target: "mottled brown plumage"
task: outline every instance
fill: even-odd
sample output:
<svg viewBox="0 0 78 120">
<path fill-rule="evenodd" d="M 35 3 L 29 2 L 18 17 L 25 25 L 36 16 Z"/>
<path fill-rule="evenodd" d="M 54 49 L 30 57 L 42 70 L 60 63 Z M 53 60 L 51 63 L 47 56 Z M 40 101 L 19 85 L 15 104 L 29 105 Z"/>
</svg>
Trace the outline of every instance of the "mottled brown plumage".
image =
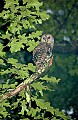
<svg viewBox="0 0 78 120">
<path fill-rule="evenodd" d="M 34 49 L 33 54 L 33 60 L 36 65 L 36 73 L 41 73 L 45 65 L 47 65 L 48 62 L 52 56 L 52 51 L 54 44 L 54 37 L 53 39 L 52 35 L 48 34 L 46 35 L 44 35 L 42 36 L 40 44 Z"/>
</svg>

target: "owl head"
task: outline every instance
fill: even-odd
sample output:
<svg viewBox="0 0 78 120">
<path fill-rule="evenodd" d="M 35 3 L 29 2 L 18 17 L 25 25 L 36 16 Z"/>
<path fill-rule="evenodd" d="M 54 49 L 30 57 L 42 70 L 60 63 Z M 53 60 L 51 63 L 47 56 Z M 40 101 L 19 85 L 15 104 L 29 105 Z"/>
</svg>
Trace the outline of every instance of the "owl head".
<svg viewBox="0 0 78 120">
<path fill-rule="evenodd" d="M 54 45 L 54 39 L 52 35 L 48 34 L 44 34 L 41 38 L 41 42 L 45 42 L 51 44 L 53 47 Z"/>
</svg>

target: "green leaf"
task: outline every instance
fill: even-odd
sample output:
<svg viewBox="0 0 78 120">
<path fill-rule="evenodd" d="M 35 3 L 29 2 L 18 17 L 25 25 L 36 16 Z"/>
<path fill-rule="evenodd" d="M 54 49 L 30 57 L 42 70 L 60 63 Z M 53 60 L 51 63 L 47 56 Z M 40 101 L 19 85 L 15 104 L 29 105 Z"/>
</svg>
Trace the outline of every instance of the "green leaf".
<svg viewBox="0 0 78 120">
<path fill-rule="evenodd" d="M 46 75 L 42 78 L 39 79 L 44 80 L 47 82 L 57 83 L 58 85 L 58 83 L 60 80 L 61 79 L 56 79 L 56 78 L 51 76 L 50 78 Z"/>
<path fill-rule="evenodd" d="M 42 12 L 39 13 L 38 11 L 38 14 L 41 18 L 44 22 L 47 18 L 47 21 L 50 17 L 47 13 L 46 15 L 46 11 Z"/>
<path fill-rule="evenodd" d="M 19 39 L 14 38 L 11 43 L 7 44 L 12 47 L 10 49 L 11 53 L 15 52 L 20 51 L 21 48 L 24 48 L 23 41 L 19 41 Z M 18 42 L 17 43 L 17 41 L 18 41 Z"/>
<path fill-rule="evenodd" d="M 6 66 L 6 63 L 5 65 L 4 60 L 0 59 L 0 64 Z"/>
<path fill-rule="evenodd" d="M 39 7 L 43 5 L 43 2 L 39 3 L 40 2 L 33 0 L 35 1 L 31 1 L 31 2 L 27 4 L 27 8 L 29 8 L 33 7 L 34 8 L 35 7 L 37 11 L 39 11 Z"/>
<path fill-rule="evenodd" d="M 29 70 L 35 72 L 36 68 L 37 67 L 32 64 L 32 63 L 28 63 L 28 66 L 27 66 Z"/>
<path fill-rule="evenodd" d="M 21 99 L 17 99 L 17 102 L 13 102 L 12 106 L 12 110 L 13 109 L 17 108 L 19 103 L 20 103 Z"/>
<path fill-rule="evenodd" d="M 29 104 L 30 101 L 30 96 L 26 91 L 26 99 Z"/>
<path fill-rule="evenodd" d="M 36 90 L 42 91 L 43 90 L 47 90 L 48 88 L 48 87 L 43 85 L 43 82 L 35 82 L 37 83 L 32 83 L 31 86 Z"/>
<path fill-rule="evenodd" d="M 24 115 L 24 111 L 28 110 L 26 108 L 26 101 L 24 99 L 21 103 L 21 108 L 22 106 L 21 112 L 18 113 Z"/>
<path fill-rule="evenodd" d="M 12 58 L 8 58 L 7 62 L 11 64 L 15 64 L 19 61 L 16 59 Z"/>
<path fill-rule="evenodd" d="M 0 55 L 1 57 L 5 56 L 5 52 L 3 52 L 3 46 L 0 42 Z"/>
<path fill-rule="evenodd" d="M 29 112 L 28 110 L 28 115 L 31 115 L 32 117 L 36 116 L 37 113 L 41 111 L 40 110 L 38 107 L 36 109 L 32 108 L 30 108 Z"/>
</svg>

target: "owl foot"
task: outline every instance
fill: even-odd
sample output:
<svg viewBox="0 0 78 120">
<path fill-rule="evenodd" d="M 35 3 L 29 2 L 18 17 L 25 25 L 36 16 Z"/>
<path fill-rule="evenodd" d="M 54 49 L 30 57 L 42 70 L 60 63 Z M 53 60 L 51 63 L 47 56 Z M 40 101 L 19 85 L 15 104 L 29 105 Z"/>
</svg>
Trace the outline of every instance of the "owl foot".
<svg viewBox="0 0 78 120">
<path fill-rule="evenodd" d="M 53 55 L 49 62 L 49 67 L 52 65 L 53 61 Z"/>
</svg>

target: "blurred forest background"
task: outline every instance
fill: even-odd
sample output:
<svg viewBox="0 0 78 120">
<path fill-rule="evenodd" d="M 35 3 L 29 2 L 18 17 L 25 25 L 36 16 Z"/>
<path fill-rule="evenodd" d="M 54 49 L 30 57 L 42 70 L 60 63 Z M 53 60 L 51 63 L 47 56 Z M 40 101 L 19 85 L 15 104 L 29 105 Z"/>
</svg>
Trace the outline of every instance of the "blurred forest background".
<svg viewBox="0 0 78 120">
<path fill-rule="evenodd" d="M 48 73 L 49 76 L 55 76 L 56 78 L 60 78 L 61 80 L 58 85 L 51 86 L 49 87 L 55 90 L 51 93 L 45 93 L 44 97 L 45 99 L 50 101 L 51 105 L 62 110 L 66 112 L 66 114 L 71 115 L 73 119 L 77 119 L 78 117 L 78 0 L 38 0 L 41 2 L 43 1 L 43 6 L 41 7 L 41 11 L 46 10 L 46 13 L 50 15 L 50 19 L 47 21 L 43 22 L 43 24 L 39 26 L 39 25 L 36 26 L 38 29 L 43 31 L 43 33 L 49 33 L 53 35 L 55 40 L 55 44 L 53 52 L 54 57 L 53 64 Z M 20 62 L 25 63 L 31 61 L 32 61 L 32 51 L 30 54 L 24 50 L 22 52 L 18 52 L 18 55 L 14 53 L 13 56 L 19 57 Z M 2 0 L 0 0 L 0 11 L 2 11 L 4 4 Z M 0 19 L 0 27 L 2 23 L 2 22 Z M 27 60 L 25 61 L 26 56 L 28 56 Z M 21 0 L 20 0 L 20 4 L 21 4 Z M 10 56 L 9 52 L 8 55 L 9 56 Z M 0 28 L 3 29 L 4 31 L 4 28 Z"/>
<path fill-rule="evenodd" d="M 76 0 L 42 0 L 44 1 L 44 5 L 41 9 L 45 9 L 48 14 L 50 15 L 50 20 L 49 18 L 48 22 L 44 22 L 39 28 L 39 29 L 44 31 L 44 33 L 49 33 L 53 35 L 55 39 L 55 44 L 53 53 L 54 55 L 54 59 L 52 68 L 49 70 L 48 74 L 56 77 L 56 78 L 60 78 L 61 80 L 58 85 L 54 86 L 55 91 L 51 94 L 47 94 L 45 93 L 47 99 L 49 99 L 52 105 L 62 110 L 66 110 L 68 115 L 69 114 L 73 116 L 72 117 L 77 119 L 78 117 L 78 1 Z"/>
</svg>

